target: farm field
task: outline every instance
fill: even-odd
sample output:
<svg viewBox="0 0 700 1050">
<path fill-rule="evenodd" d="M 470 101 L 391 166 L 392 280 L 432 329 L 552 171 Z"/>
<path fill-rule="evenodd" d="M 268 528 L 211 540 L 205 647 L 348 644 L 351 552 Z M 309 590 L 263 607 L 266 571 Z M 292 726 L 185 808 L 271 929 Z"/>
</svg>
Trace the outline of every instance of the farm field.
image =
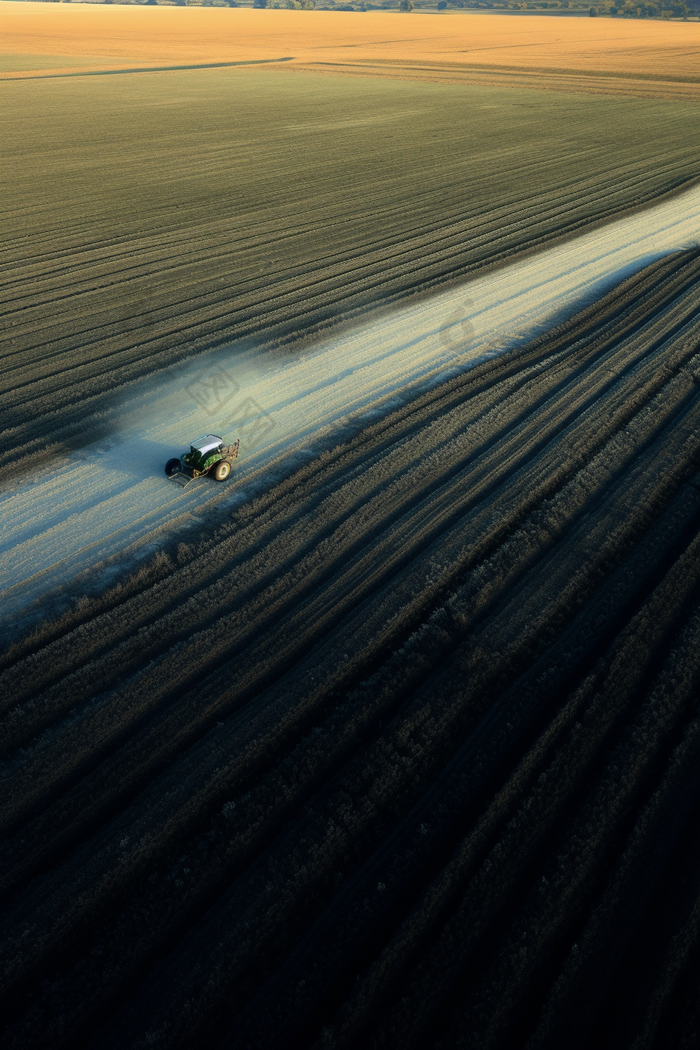
<svg viewBox="0 0 700 1050">
<path fill-rule="evenodd" d="M 0 493 L 0 630 L 6 643 L 85 593 L 102 587 L 104 579 L 137 563 L 167 536 L 201 531 L 218 513 L 224 513 L 335 443 L 347 428 L 357 429 L 419 393 L 551 328 L 654 259 L 700 242 L 700 185 L 666 200 L 394 310 L 387 310 L 297 349 L 293 342 L 282 355 L 226 347 L 166 371 L 163 381 L 134 383 L 115 407 L 115 428 L 107 437 L 46 468 L 19 473 Z M 234 478 L 224 488 L 205 478 L 182 489 L 166 480 L 162 465 L 196 434 L 213 432 L 242 442 Z"/>
<path fill-rule="evenodd" d="M 695 179 L 700 131 L 687 102 L 567 94 L 341 77 L 213 69 L 130 76 L 4 82 L 2 181 L 3 261 L 0 302 L 4 322 L 0 353 L 0 476 L 29 470 L 111 433 L 118 421 L 118 405 L 132 386 L 202 351 L 229 345 L 273 351 L 303 333 L 309 341 L 373 308 L 396 305 L 654 199 Z"/>
<path fill-rule="evenodd" d="M 6 1047 L 504 1047 L 608 1046 L 670 1048 L 696 1046 L 700 968 L 700 472 L 700 248 L 663 256 L 545 335 L 443 382 L 351 433 L 197 539 L 159 552 L 140 570 L 27 637 L 4 657 L 0 694 L 4 697 L 0 951 Z"/>
<path fill-rule="evenodd" d="M 679 22 L 597 19 L 582 20 L 551 17 L 455 12 L 430 13 L 257 10 L 89 5 L 57 6 L 52 4 L 3 2 L 1 10 L 4 62 L 0 77 L 45 76 L 104 70 L 215 63 L 283 62 L 301 70 L 461 82 L 481 81 L 555 89 L 697 99 L 700 89 L 698 25 Z"/>
<path fill-rule="evenodd" d="M 696 1050 L 700 1042 L 700 219 L 697 25 L 617 20 L 3 3 L 0 315 L 0 1044 L 12 1050 Z M 182 490 L 166 479 L 162 466 L 199 434 L 241 437 L 241 459 L 226 486 L 205 478 Z"/>
</svg>

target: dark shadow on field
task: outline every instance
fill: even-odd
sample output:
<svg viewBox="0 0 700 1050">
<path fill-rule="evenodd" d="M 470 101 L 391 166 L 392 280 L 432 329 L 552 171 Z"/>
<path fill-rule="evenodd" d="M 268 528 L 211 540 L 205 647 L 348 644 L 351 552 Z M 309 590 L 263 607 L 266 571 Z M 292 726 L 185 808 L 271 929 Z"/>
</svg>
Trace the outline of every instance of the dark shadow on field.
<svg viewBox="0 0 700 1050">
<path fill-rule="evenodd" d="M 87 449 L 81 458 L 90 460 L 123 474 L 130 479 L 130 485 L 134 480 L 141 481 L 153 477 L 166 477 L 164 470 L 166 462 L 172 458 L 177 457 L 189 448 L 189 440 L 183 440 L 183 445 L 179 448 L 145 437 L 137 436 L 123 438 L 118 436 L 93 450 Z M 191 435 L 190 439 L 195 439 L 198 435 Z"/>
<path fill-rule="evenodd" d="M 112 394 L 112 405 L 104 407 L 97 417 L 86 417 L 60 446 L 38 451 L 26 462 L 0 472 L 0 492 L 10 490 L 34 480 L 43 473 L 69 467 L 72 462 L 86 461 L 102 462 L 105 467 L 123 472 L 130 486 L 134 479 L 142 480 L 155 474 L 165 477 L 164 466 L 168 459 L 185 451 L 191 439 L 198 435 L 184 435 L 184 447 L 176 449 L 145 438 L 126 436 L 120 433 L 119 414 L 120 399 Z"/>
<path fill-rule="evenodd" d="M 161 66 L 149 66 L 120 69 L 97 70 L 69 73 L 59 73 L 44 75 L 17 76 L 11 79 L 15 80 L 46 79 L 58 79 L 80 77 L 107 76 L 126 74 L 131 74 L 213 69 L 243 66 L 251 66 L 273 64 L 292 61 L 295 56 L 285 56 L 279 58 L 196 64 L 188 64 Z"/>
<path fill-rule="evenodd" d="M 52 441 L 52 433 L 39 434 L 38 447 L 29 447 L 22 458 L 0 466 L 0 492 L 22 482 L 35 472 L 55 467 L 72 455 L 90 446 L 110 439 L 119 430 L 115 396 L 109 393 L 101 398 L 98 410 L 89 413 L 80 405 L 70 414 L 66 427 L 62 429 L 58 440 Z M 38 420 L 37 430 L 43 422 Z"/>
</svg>

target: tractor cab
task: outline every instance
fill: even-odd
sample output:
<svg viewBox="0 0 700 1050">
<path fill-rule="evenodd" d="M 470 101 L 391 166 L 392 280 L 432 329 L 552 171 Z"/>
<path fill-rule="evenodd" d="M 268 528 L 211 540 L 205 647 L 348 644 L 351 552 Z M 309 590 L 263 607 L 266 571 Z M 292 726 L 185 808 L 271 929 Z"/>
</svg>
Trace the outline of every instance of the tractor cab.
<svg viewBox="0 0 700 1050">
<path fill-rule="evenodd" d="M 230 445 L 226 445 L 221 437 L 209 433 L 191 443 L 189 452 L 184 453 L 177 459 L 172 459 L 167 462 L 165 469 L 166 475 L 172 480 L 183 486 L 194 479 L 211 473 L 216 481 L 224 481 L 230 475 L 233 463 L 238 458 L 240 440 Z"/>
<path fill-rule="evenodd" d="M 201 472 L 207 469 L 222 457 L 223 439 L 214 435 L 206 435 L 191 444 L 189 453 L 185 453 L 182 458 L 183 462 L 193 467 Z"/>
</svg>

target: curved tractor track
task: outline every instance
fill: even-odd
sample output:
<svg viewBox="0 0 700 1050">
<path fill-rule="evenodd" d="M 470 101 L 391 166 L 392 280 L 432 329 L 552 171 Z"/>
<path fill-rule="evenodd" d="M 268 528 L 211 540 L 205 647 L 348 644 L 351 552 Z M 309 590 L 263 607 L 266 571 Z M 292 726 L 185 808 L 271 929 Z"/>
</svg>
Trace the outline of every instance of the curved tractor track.
<svg viewBox="0 0 700 1050">
<path fill-rule="evenodd" d="M 436 387 L 333 448 L 235 514 L 209 541 L 159 553 L 130 579 L 85 602 L 14 646 L 2 671 L 2 969 L 6 1047 L 185 1048 L 360 1047 L 690 1047 L 699 1029 L 694 1000 L 700 978 L 700 324 L 700 249 L 657 261 L 553 332 Z"/>
</svg>

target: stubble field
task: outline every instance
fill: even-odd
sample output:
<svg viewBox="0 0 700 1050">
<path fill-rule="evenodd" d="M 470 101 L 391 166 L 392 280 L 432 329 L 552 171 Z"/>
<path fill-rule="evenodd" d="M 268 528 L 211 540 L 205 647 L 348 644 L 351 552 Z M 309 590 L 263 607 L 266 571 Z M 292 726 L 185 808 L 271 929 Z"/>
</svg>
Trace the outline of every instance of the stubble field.
<svg viewBox="0 0 700 1050">
<path fill-rule="evenodd" d="M 292 74 L 214 70 L 173 73 L 4 83 L 3 235 L 0 305 L 5 322 L 0 350 L 0 471 L 24 470 L 110 431 L 116 402 L 132 384 L 202 350 L 244 339 L 247 345 L 270 345 L 305 332 L 307 337 L 375 306 L 394 304 L 648 201 L 696 177 L 700 132 L 687 103 Z"/>
<path fill-rule="evenodd" d="M 685 251 L 649 251 L 655 261 L 548 333 L 343 426 L 313 455 L 247 493 L 234 480 L 211 512 L 180 532 L 159 524 L 139 565 L 71 597 L 0 651 L 0 977 L 3 1045 L 12 1050 L 225 1050 L 469 1048 L 473 1050 L 693 1050 L 700 1035 L 700 262 L 699 230 Z M 689 71 L 679 73 L 687 97 L 628 98 L 629 71 L 610 47 L 606 61 L 622 86 L 615 95 L 564 92 L 232 69 L 5 80 L 1 388 L 3 484 L 18 485 L 115 426 L 129 392 L 213 347 L 302 355 L 335 326 L 397 313 L 410 301 L 690 185 L 700 175 Z M 32 56 L 75 58 L 47 31 L 42 47 L 14 39 L 15 73 L 47 72 Z M 645 92 L 670 54 L 662 33 L 645 60 Z M 134 17 L 225 17 L 244 12 L 132 10 Z M 196 62 L 213 53 L 207 36 L 191 44 Z M 103 32 L 98 65 L 117 68 Z M 46 25 L 68 25 L 70 7 Z"/>
<path fill-rule="evenodd" d="M 298 70 L 454 82 L 479 82 L 656 97 L 698 98 L 700 46 L 696 24 L 683 22 L 568 18 L 464 12 L 423 13 L 259 10 L 127 6 L 81 5 L 57 9 L 51 4 L 5 2 L 1 10 L 4 54 L 0 77 L 74 75 L 80 71 L 261 62 L 274 66 L 281 61 Z"/>
<path fill-rule="evenodd" d="M 549 336 L 446 383 L 350 437 L 235 514 L 208 539 L 163 549 L 141 571 L 15 646 L 2 674 L 4 754 L 1 961 L 5 994 L 5 1047 L 259 1047 L 694 1047 L 699 970 L 700 670 L 700 396 L 699 251 L 659 261 Z"/>
</svg>

